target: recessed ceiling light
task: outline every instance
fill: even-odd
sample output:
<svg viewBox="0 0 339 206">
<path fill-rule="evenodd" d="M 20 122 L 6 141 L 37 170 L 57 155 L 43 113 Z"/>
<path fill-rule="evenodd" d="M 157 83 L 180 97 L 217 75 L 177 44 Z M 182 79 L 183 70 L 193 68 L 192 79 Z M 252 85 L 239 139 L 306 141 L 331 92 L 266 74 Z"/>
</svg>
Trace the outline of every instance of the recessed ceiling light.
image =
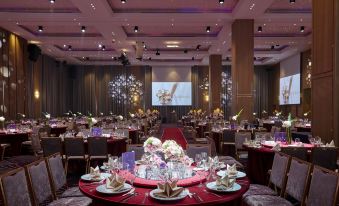
<svg viewBox="0 0 339 206">
<path fill-rule="evenodd" d="M 134 28 L 134 32 L 137 33 L 138 31 L 138 26 L 135 26 Z"/>
<path fill-rule="evenodd" d="M 121 0 L 121 3 L 125 4 L 126 2 L 126 0 Z"/>
<path fill-rule="evenodd" d="M 209 33 L 211 29 L 211 27 L 209 26 L 206 27 L 206 32 Z"/>
<path fill-rule="evenodd" d="M 49 0 L 51 4 L 54 4 L 55 2 L 55 0 Z"/>
<path fill-rule="evenodd" d="M 102 48 L 102 44 L 99 44 L 98 47 L 101 48 Z"/>
<path fill-rule="evenodd" d="M 304 32 L 305 31 L 305 27 L 303 26 L 300 27 L 300 32 Z"/>
<path fill-rule="evenodd" d="M 293 0 L 288 1 L 292 4 L 293 4 L 297 1 Z"/>
<path fill-rule="evenodd" d="M 39 32 L 43 32 L 43 26 L 38 26 L 38 30 Z"/>
<path fill-rule="evenodd" d="M 223 4 L 224 2 L 224 0 L 219 0 L 219 4 Z"/>
<path fill-rule="evenodd" d="M 65 49 L 67 45 L 65 44 L 63 46 Z"/>
<path fill-rule="evenodd" d="M 178 45 L 166 45 L 167 48 L 178 48 L 180 46 Z"/>
<path fill-rule="evenodd" d="M 86 32 L 86 27 L 84 26 L 81 27 L 81 32 L 84 33 Z"/>
<path fill-rule="evenodd" d="M 159 49 L 157 49 L 156 54 L 158 57 L 160 54 Z"/>
<path fill-rule="evenodd" d="M 258 26 L 258 27 L 257 31 L 260 32 L 262 32 L 262 26 Z"/>
</svg>

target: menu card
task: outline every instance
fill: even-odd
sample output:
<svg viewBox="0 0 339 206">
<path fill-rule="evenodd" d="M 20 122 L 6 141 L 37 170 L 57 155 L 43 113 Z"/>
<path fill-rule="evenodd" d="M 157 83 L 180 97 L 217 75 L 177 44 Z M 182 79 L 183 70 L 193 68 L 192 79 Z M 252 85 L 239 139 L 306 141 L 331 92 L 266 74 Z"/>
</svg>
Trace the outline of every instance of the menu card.
<svg viewBox="0 0 339 206">
<path fill-rule="evenodd" d="M 94 129 L 93 127 L 91 132 L 93 137 L 101 137 L 102 135 L 102 129 L 98 127 L 94 127 Z"/>
<path fill-rule="evenodd" d="M 126 152 L 122 154 L 122 157 L 123 169 L 132 172 L 134 171 L 135 163 L 135 152 L 133 151 L 131 152 Z"/>
</svg>

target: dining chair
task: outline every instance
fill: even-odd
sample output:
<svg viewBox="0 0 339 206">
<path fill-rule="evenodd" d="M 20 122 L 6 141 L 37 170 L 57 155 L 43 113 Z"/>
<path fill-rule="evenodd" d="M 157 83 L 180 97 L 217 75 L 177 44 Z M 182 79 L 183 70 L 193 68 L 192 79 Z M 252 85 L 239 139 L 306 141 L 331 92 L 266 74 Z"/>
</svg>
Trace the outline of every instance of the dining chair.
<svg viewBox="0 0 339 206">
<path fill-rule="evenodd" d="M 3 143 L 5 144 L 0 144 L 0 151 L 1 153 L 0 160 L 3 160 L 5 155 L 6 149 L 7 151 L 10 147 L 10 144 L 7 144 Z"/>
<path fill-rule="evenodd" d="M 287 175 L 287 179 L 286 188 L 283 197 L 272 195 L 252 195 L 248 196 L 243 200 L 247 206 L 258 206 L 256 205 L 265 206 L 269 206 L 273 205 L 278 206 L 292 206 L 296 204 L 303 206 L 305 205 L 305 201 L 309 179 L 311 171 L 312 166 L 310 163 L 294 158 L 292 158 L 288 174 Z"/>
<path fill-rule="evenodd" d="M 196 155 L 197 154 L 201 154 L 202 152 L 206 152 L 209 157 L 211 154 L 210 146 L 207 144 L 188 144 L 188 147 L 186 151 L 188 157 L 189 157 L 194 159 Z"/>
<path fill-rule="evenodd" d="M 337 162 L 338 148 L 324 147 L 314 147 L 312 150 L 311 157 L 311 161 L 313 164 L 335 171 L 333 170 L 337 169 Z"/>
<path fill-rule="evenodd" d="M 339 183 L 339 174 L 330 170 L 318 166 L 314 166 L 312 173 L 311 183 L 310 184 L 308 194 L 306 198 L 306 206 L 320 206 L 318 205 L 327 206 L 335 206 L 337 202 L 338 197 Z"/>
<path fill-rule="evenodd" d="M 70 197 L 57 199 L 52 190 L 50 179 L 47 168 L 45 160 L 41 159 L 29 165 L 25 166 L 26 173 L 28 178 L 28 184 L 31 191 L 33 201 L 33 205 L 38 206 L 45 205 L 54 206 L 67 205 L 72 206 L 74 205 L 79 206 L 81 205 L 86 206 L 91 204 L 92 200 L 86 197 Z"/>
<path fill-rule="evenodd" d="M 219 151 L 221 151 L 221 154 L 226 154 L 226 148 L 228 151 L 227 155 L 231 155 L 235 157 L 236 155 L 235 140 L 235 136 L 236 130 L 229 130 L 225 129 L 227 130 L 223 130 L 222 135 L 222 144 L 221 142 Z"/>
<path fill-rule="evenodd" d="M 28 184 L 25 173 L 24 169 L 22 167 L 10 171 L 2 175 L 0 178 L 1 189 L 3 205 L 6 206 L 23 206 L 25 205 L 30 206 L 33 204 L 28 186 Z"/>
<path fill-rule="evenodd" d="M 144 153 L 144 148 L 142 144 L 128 144 L 126 150 L 127 152 L 131 152 L 134 151 L 135 153 L 135 160 L 140 160 L 142 157 Z"/>
<path fill-rule="evenodd" d="M 65 165 L 66 177 L 68 173 L 68 170 L 69 162 L 75 160 L 80 160 L 85 161 L 86 169 L 85 169 L 87 173 L 88 160 L 88 156 L 85 153 L 84 139 L 81 137 L 66 137 L 64 138 L 65 158 Z"/>
<path fill-rule="evenodd" d="M 236 157 L 239 159 L 247 159 L 248 157 L 248 153 L 243 147 L 243 145 L 247 138 L 247 140 L 250 140 L 251 138 L 251 133 L 249 132 L 239 132 L 235 133 L 235 139 Z"/>
<path fill-rule="evenodd" d="M 90 168 L 91 164 L 92 161 L 96 161 L 100 160 L 104 161 L 108 159 L 108 152 L 107 148 L 108 146 L 106 137 L 89 137 L 88 139 L 87 137 L 88 149 L 88 161 L 87 170 Z"/>
<path fill-rule="evenodd" d="M 281 147 L 281 152 L 291 156 L 291 157 L 295 157 L 301 160 L 307 161 L 308 151 L 306 147 Z"/>
<path fill-rule="evenodd" d="M 44 157 L 46 157 L 56 153 L 61 153 L 62 155 L 62 141 L 60 137 L 42 137 L 41 140 L 41 145 L 43 152 Z"/>
<path fill-rule="evenodd" d="M 67 180 L 65 172 L 61 155 L 58 153 L 45 158 L 49 174 L 50 174 L 51 179 L 51 183 L 53 192 L 56 197 L 82 197 L 84 196 L 82 192 L 80 191 L 78 186 L 74 187 L 69 187 L 67 184 Z"/>
<path fill-rule="evenodd" d="M 254 195 L 277 195 L 282 196 L 282 194 L 284 194 L 286 183 L 287 175 L 286 175 L 289 168 L 291 157 L 285 154 L 278 152 L 276 152 L 274 156 L 272 168 L 270 171 L 269 177 L 269 181 L 268 186 L 261 185 L 257 184 L 250 184 L 249 190 L 242 196 L 243 201 L 246 197 Z"/>
</svg>

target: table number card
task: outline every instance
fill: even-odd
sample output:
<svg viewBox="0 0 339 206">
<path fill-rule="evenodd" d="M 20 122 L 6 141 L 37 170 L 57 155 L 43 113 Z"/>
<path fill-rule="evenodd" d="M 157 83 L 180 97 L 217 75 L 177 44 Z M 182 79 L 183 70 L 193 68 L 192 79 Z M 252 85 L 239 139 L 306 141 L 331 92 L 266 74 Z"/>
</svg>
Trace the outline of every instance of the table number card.
<svg viewBox="0 0 339 206">
<path fill-rule="evenodd" d="M 122 157 L 123 169 L 132 172 L 134 171 L 135 163 L 135 152 L 131 151 L 133 152 L 126 152 L 122 154 Z"/>
<path fill-rule="evenodd" d="M 92 129 L 92 136 L 95 137 L 101 137 L 102 135 L 102 129 L 97 127 L 93 128 Z"/>
</svg>

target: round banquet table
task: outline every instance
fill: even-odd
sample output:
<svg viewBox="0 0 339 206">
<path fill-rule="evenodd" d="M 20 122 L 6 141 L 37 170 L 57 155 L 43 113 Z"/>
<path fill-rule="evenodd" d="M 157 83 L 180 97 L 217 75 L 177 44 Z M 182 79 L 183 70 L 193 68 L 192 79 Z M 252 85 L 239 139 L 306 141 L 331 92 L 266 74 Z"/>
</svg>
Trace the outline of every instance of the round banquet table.
<svg viewBox="0 0 339 206">
<path fill-rule="evenodd" d="M 21 143 L 25 141 L 29 140 L 30 132 L 21 132 L 7 133 L 1 132 L 0 135 L 0 143 L 9 143 L 11 146 L 12 155 L 15 156 L 20 154 L 21 147 Z"/>
<path fill-rule="evenodd" d="M 169 202 L 159 201 L 154 199 L 149 196 L 142 204 L 145 197 L 145 192 L 149 193 L 153 188 L 150 189 L 146 179 L 145 181 L 145 186 L 134 184 L 135 190 L 138 194 L 137 196 L 133 197 L 126 202 L 122 203 L 121 201 L 123 197 L 121 195 L 106 195 L 98 193 L 95 189 L 98 185 L 88 185 L 88 182 L 80 180 L 79 185 L 80 190 L 87 196 L 93 199 L 94 205 L 182 205 L 180 206 L 194 205 L 240 205 L 242 196 L 248 189 L 250 184 L 249 179 L 246 177 L 241 179 L 237 179 L 237 183 L 241 185 L 241 189 L 239 191 L 227 193 L 216 193 L 219 197 L 212 193 L 213 192 L 208 193 L 204 191 L 204 189 L 208 190 L 205 186 L 201 187 L 198 187 L 199 181 L 193 181 L 193 184 L 189 184 L 186 180 L 185 184 L 186 184 L 185 188 L 189 189 L 190 193 L 195 193 L 204 201 L 199 202 L 193 198 L 189 198 L 188 196 L 181 200 L 175 201 L 167 201 Z M 180 180 L 177 184 L 180 185 Z"/>
<path fill-rule="evenodd" d="M 55 136 L 58 137 L 61 135 L 59 134 L 64 134 L 66 132 L 67 126 L 57 126 L 55 127 L 51 127 L 51 129 L 50 134 Z"/>
</svg>

